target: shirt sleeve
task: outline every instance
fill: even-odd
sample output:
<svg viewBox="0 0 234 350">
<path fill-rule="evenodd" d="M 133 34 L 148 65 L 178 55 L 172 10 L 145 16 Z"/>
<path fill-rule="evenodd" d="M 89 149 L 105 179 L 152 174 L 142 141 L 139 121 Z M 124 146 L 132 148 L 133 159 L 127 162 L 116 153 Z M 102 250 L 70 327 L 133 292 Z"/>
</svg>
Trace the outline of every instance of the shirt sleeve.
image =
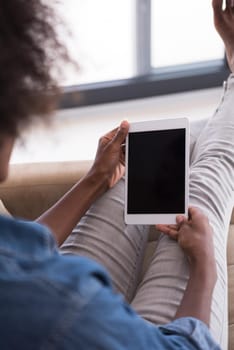
<svg viewBox="0 0 234 350">
<path fill-rule="evenodd" d="M 159 330 L 165 335 L 171 336 L 172 335 L 178 335 L 187 338 L 189 342 L 195 345 L 197 349 L 201 349 L 222 350 L 214 340 L 210 332 L 208 327 L 204 323 L 197 319 L 193 318 L 180 318 L 166 325 L 159 327 Z"/>
<path fill-rule="evenodd" d="M 158 349 L 175 350 L 218 350 L 220 349 L 211 336 L 207 327 L 200 322 L 190 318 L 182 318 L 165 326 L 157 327 L 141 318 L 123 299 L 120 295 L 115 294 L 109 286 L 103 286 L 97 289 L 97 293 L 89 301 L 82 310 L 78 310 L 77 315 L 69 332 L 64 339 L 66 348 L 73 349 L 118 350 L 154 350 Z M 75 308 L 75 304 L 73 304 L 73 311 Z"/>
</svg>

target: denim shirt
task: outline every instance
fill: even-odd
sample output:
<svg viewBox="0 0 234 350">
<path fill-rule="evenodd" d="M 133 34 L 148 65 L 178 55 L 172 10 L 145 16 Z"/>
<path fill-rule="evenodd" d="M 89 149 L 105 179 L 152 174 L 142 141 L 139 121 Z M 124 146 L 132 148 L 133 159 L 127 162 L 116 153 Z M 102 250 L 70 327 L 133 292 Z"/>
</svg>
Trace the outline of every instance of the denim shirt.
<svg viewBox="0 0 234 350">
<path fill-rule="evenodd" d="M 80 257 L 60 255 L 56 244 L 50 232 L 39 224 L 10 219 L 0 216 L 0 350 L 7 350 L 40 350 L 84 349 L 91 350 L 119 350 L 184 349 L 188 350 L 193 349 L 207 350 L 220 349 L 212 338 L 208 329 L 202 322 L 192 318 L 182 318 L 161 327 L 157 327 L 139 317 L 120 295 L 116 294 L 113 290 L 109 276 L 102 267 L 90 260 Z"/>
</svg>

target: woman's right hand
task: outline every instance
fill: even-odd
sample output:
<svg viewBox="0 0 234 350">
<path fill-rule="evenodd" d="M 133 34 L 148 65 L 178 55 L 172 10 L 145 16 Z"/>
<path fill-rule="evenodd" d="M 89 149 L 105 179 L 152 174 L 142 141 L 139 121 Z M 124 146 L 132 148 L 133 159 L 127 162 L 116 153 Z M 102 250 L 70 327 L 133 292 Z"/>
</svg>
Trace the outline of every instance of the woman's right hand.
<svg viewBox="0 0 234 350">
<path fill-rule="evenodd" d="M 125 157 L 124 150 L 125 140 L 127 136 L 129 129 L 129 123 L 126 121 L 122 121 L 119 127 L 109 132 L 100 138 L 98 147 L 94 163 L 89 174 L 97 174 L 97 178 L 100 178 L 100 174 L 102 181 L 106 178 L 106 184 L 105 188 L 106 190 L 113 187 L 122 177 L 125 171 Z"/>
</svg>

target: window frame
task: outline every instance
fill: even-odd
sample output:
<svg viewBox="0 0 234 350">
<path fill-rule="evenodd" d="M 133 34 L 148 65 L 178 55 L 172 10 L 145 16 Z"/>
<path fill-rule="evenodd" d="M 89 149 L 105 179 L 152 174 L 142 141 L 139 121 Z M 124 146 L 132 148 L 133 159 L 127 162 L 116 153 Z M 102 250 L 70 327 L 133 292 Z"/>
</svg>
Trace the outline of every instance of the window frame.
<svg viewBox="0 0 234 350">
<path fill-rule="evenodd" d="M 151 0 L 136 0 L 135 15 L 135 24 L 136 42 L 135 53 L 136 57 L 135 76 L 133 78 L 93 83 L 64 87 L 62 92 L 62 96 L 59 107 L 61 109 L 74 108 L 93 105 L 137 99 L 187 91 L 210 88 L 220 86 L 230 73 L 225 56 L 221 59 L 167 67 L 156 69 L 151 66 Z"/>
</svg>

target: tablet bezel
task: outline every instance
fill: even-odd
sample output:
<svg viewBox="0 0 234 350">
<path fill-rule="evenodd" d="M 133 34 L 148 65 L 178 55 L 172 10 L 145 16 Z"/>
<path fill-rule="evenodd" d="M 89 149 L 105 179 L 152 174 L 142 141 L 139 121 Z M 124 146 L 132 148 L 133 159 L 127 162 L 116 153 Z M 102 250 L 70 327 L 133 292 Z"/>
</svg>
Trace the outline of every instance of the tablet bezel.
<svg viewBox="0 0 234 350">
<path fill-rule="evenodd" d="M 128 164 L 129 142 L 129 138 L 127 135 L 126 142 L 126 149 L 125 160 L 126 164 L 125 179 L 125 206 L 124 215 L 126 224 L 146 224 L 150 225 L 159 224 L 176 224 L 176 215 L 183 215 L 187 216 L 188 212 L 189 188 L 189 123 L 189 118 L 175 118 L 171 119 L 161 119 L 149 121 L 130 123 L 129 133 L 134 133 L 138 132 L 151 131 L 168 130 L 185 129 L 185 213 L 165 214 L 127 214 L 128 200 Z"/>
</svg>

